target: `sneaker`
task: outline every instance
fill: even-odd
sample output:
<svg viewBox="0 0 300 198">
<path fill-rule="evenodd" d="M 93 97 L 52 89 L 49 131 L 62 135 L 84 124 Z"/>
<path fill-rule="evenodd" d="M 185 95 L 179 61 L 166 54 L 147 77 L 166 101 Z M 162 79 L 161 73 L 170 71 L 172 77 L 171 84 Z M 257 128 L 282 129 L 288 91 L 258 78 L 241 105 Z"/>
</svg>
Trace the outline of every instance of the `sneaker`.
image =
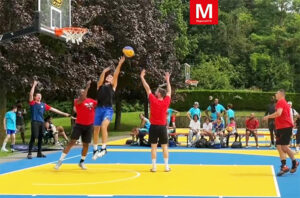
<svg viewBox="0 0 300 198">
<path fill-rule="evenodd" d="M 37 158 L 47 158 L 45 157 L 47 156 L 42 153 L 38 153 L 37 156 Z"/>
<path fill-rule="evenodd" d="M 288 172 L 289 172 L 290 168 L 289 170 L 288 166 L 284 165 L 283 168 L 282 166 L 280 170 L 277 174 L 277 176 L 281 176 Z"/>
<path fill-rule="evenodd" d="M 250 146 L 245 146 L 246 149 L 250 148 L 248 147 Z"/>
<path fill-rule="evenodd" d="M 78 164 L 81 169 L 83 170 L 87 170 L 87 169 L 83 162 Z"/>
<path fill-rule="evenodd" d="M 296 161 L 296 165 L 294 167 L 293 165 L 290 171 L 290 173 L 295 173 L 297 169 L 298 165 L 299 167 L 299 163 L 300 162 Z"/>
<path fill-rule="evenodd" d="M 156 172 L 157 171 L 156 168 L 152 168 L 151 167 L 150 172 Z"/>
<path fill-rule="evenodd" d="M 62 165 L 62 161 L 60 159 L 55 166 L 54 169 L 59 170 L 60 166 Z"/>
<path fill-rule="evenodd" d="M 98 154 L 99 159 L 100 158 L 107 154 L 107 149 L 106 148 L 104 149 L 101 148 L 100 152 Z"/>
<path fill-rule="evenodd" d="M 98 158 L 99 150 L 94 150 L 93 153 L 92 159 L 95 160 Z"/>
<path fill-rule="evenodd" d="M 256 146 L 256 149 L 259 149 L 259 146 Z"/>
<path fill-rule="evenodd" d="M 171 170 L 171 168 L 169 167 L 167 168 L 165 168 L 165 172 L 170 172 Z"/>
<path fill-rule="evenodd" d="M 295 154 L 298 154 L 299 152 L 300 151 L 296 149 L 295 152 Z"/>
<path fill-rule="evenodd" d="M 27 159 L 32 159 L 32 154 L 31 153 L 27 155 Z"/>
<path fill-rule="evenodd" d="M 275 145 L 271 145 L 270 148 L 271 149 L 275 149 Z"/>
<path fill-rule="evenodd" d="M 7 152 L 9 151 L 5 148 L 1 148 L 1 151 L 3 152 Z"/>
<path fill-rule="evenodd" d="M 11 151 L 12 152 L 14 152 L 16 150 L 12 148 Z"/>
</svg>

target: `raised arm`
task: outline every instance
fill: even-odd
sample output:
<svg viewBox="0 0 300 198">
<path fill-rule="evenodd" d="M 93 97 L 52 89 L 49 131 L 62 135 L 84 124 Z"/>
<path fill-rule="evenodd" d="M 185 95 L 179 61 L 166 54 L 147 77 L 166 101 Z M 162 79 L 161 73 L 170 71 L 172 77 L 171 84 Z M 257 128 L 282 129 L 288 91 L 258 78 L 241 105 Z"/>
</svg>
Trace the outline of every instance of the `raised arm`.
<svg viewBox="0 0 300 198">
<path fill-rule="evenodd" d="M 149 86 L 144 77 L 145 77 L 146 73 L 146 71 L 147 70 L 143 69 L 140 75 L 141 80 L 144 87 L 146 91 L 148 97 L 151 93 L 151 90 Z"/>
<path fill-rule="evenodd" d="M 88 91 L 90 87 L 91 81 L 89 80 L 86 85 L 86 87 L 82 96 L 82 97 L 79 98 L 77 102 L 77 104 L 81 104 L 86 97 L 87 97 Z"/>
<path fill-rule="evenodd" d="M 171 90 L 170 77 L 170 73 L 168 72 L 165 73 L 165 78 L 167 85 L 167 94 L 166 95 L 170 97 L 171 97 Z"/>
<path fill-rule="evenodd" d="M 34 99 L 34 95 L 35 87 L 37 86 L 38 82 L 39 81 L 34 80 L 31 90 L 29 96 L 29 102 L 32 102 Z"/>
<path fill-rule="evenodd" d="M 99 78 L 99 80 L 97 84 L 97 89 L 99 89 L 99 88 L 104 82 L 104 80 L 106 72 L 107 72 L 112 68 L 108 67 L 104 69 Z"/>
<path fill-rule="evenodd" d="M 121 69 L 122 66 L 125 61 L 125 56 L 122 56 L 119 61 L 118 65 L 114 73 L 113 80 L 113 89 L 116 90 L 118 82 L 118 79 Z"/>
</svg>

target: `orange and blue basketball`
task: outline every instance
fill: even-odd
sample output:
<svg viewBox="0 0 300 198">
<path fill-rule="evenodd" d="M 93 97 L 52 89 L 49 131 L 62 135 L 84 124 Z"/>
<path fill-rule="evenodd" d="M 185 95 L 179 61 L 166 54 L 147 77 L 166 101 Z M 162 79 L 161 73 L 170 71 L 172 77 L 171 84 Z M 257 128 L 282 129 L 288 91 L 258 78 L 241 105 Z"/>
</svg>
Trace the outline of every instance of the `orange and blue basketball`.
<svg viewBox="0 0 300 198">
<path fill-rule="evenodd" d="M 122 50 L 124 55 L 128 58 L 132 58 L 135 54 L 134 49 L 132 47 L 128 46 L 127 46 L 122 49 L 124 50 Z"/>
</svg>

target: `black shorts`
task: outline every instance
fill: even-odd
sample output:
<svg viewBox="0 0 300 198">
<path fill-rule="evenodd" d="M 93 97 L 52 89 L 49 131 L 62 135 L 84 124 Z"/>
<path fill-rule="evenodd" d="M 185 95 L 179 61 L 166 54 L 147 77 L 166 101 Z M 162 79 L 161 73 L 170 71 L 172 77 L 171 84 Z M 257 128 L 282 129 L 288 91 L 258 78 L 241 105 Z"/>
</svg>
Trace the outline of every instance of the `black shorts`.
<svg viewBox="0 0 300 198">
<path fill-rule="evenodd" d="M 71 135 L 71 139 L 74 140 L 78 140 L 80 136 L 81 136 L 83 144 L 84 143 L 90 143 L 92 139 L 93 127 L 93 125 L 85 125 L 75 124 L 75 127 L 74 125 L 73 131 Z"/>
<path fill-rule="evenodd" d="M 165 125 L 151 125 L 149 131 L 149 143 L 152 144 L 158 144 L 156 143 L 163 144 L 168 144 L 168 138 L 167 129 Z"/>
<path fill-rule="evenodd" d="M 276 145 L 289 145 L 290 143 L 291 138 L 293 129 L 292 127 L 290 128 L 277 129 L 276 136 Z"/>
<path fill-rule="evenodd" d="M 246 133 L 247 132 L 251 133 L 248 135 L 252 136 L 255 136 L 255 133 L 257 133 L 257 130 L 254 130 L 246 129 Z"/>
</svg>

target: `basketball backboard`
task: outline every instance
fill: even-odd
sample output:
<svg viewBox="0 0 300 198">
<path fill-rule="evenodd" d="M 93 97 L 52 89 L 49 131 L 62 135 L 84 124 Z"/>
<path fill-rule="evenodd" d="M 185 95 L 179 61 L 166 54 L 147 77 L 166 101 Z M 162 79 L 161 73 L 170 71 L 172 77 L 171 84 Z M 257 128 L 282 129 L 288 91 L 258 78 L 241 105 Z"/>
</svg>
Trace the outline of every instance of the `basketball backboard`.
<svg viewBox="0 0 300 198">
<path fill-rule="evenodd" d="M 55 28 L 58 28 L 71 27 L 71 0 L 38 0 L 39 22 L 40 32 L 43 33 L 50 35 L 55 36 L 55 31 L 54 33 Z"/>
<path fill-rule="evenodd" d="M 186 63 L 184 64 L 185 68 L 185 81 L 190 80 L 190 70 L 191 66 L 188 64 Z"/>
</svg>

